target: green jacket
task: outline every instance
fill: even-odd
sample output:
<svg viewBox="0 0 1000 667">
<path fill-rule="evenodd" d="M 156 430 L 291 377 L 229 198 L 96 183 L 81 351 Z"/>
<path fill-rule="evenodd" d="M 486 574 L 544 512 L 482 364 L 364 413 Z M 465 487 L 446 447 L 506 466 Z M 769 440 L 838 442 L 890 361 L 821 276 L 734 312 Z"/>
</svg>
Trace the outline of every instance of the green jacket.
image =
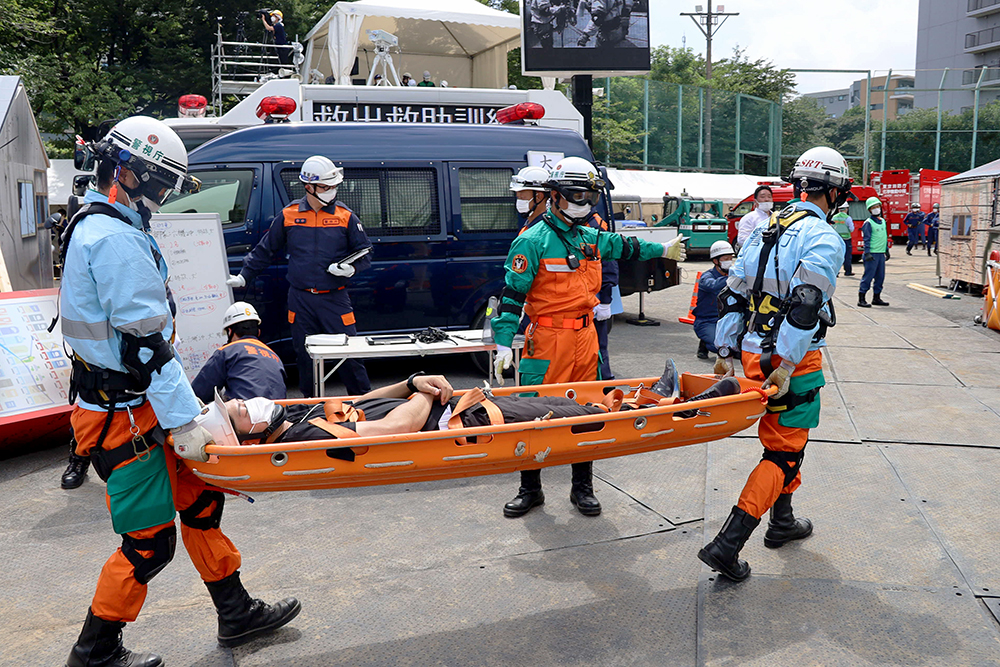
<svg viewBox="0 0 1000 667">
<path fill-rule="evenodd" d="M 543 218 L 520 234 L 512 244 L 505 263 L 507 289 L 500 304 L 499 313 L 491 322 L 496 344 L 510 347 L 520 322 L 521 303 L 510 296 L 510 292 L 525 294 L 524 310 L 533 321 L 540 316 L 559 316 L 578 317 L 590 313 L 598 301 L 596 294 L 601 286 L 601 259 L 635 259 L 646 260 L 664 256 L 664 245 L 600 230 L 584 225 L 569 226 L 547 211 Z M 580 262 L 577 268 L 570 267 L 573 261 Z"/>
</svg>

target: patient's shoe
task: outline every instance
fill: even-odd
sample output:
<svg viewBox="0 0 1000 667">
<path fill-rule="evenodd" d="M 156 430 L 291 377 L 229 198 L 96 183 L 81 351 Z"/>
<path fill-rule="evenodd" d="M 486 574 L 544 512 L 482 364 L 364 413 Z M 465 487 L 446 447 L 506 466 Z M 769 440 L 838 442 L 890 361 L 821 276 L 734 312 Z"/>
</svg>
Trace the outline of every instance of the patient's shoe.
<svg viewBox="0 0 1000 667">
<path fill-rule="evenodd" d="M 690 399 L 686 402 L 696 401 L 730 395 L 739 394 L 741 390 L 739 381 L 734 377 L 725 377 L 704 392 Z M 696 416 L 698 410 L 686 410 L 675 413 L 675 416 L 682 418 L 688 418 Z"/>
<path fill-rule="evenodd" d="M 662 375 L 659 380 L 650 387 L 651 391 L 665 398 L 676 398 L 680 396 L 679 377 L 675 365 L 672 359 L 668 358 Z"/>
</svg>

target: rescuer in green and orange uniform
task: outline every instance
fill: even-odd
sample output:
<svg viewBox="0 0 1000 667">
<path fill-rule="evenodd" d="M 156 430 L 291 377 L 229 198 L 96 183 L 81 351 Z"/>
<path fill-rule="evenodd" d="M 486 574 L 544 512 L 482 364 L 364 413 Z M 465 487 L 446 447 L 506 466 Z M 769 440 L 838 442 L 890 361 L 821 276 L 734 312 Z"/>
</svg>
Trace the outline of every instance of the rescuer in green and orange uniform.
<svg viewBox="0 0 1000 667">
<path fill-rule="evenodd" d="M 548 209 L 541 219 L 514 239 L 505 264 L 506 276 L 497 316 L 491 322 L 497 347 L 495 370 L 499 378 L 512 363 L 511 344 L 520 322 L 522 307 L 530 322 L 525 333 L 525 347 L 519 368 L 521 384 L 530 385 L 598 380 L 598 341 L 593 322 L 593 312 L 602 280 L 601 259 L 646 260 L 661 257 L 683 260 L 682 236 L 667 245 L 648 242 L 588 227 L 586 223 L 605 186 L 595 167 L 582 157 L 566 157 L 557 164 L 547 183 L 550 189 Z M 593 492 L 591 462 L 573 464 L 571 501 L 583 515 L 600 515 L 601 507 Z M 504 516 L 519 517 L 544 502 L 539 469 L 521 472 L 521 486 L 516 497 L 504 506 Z"/>
</svg>

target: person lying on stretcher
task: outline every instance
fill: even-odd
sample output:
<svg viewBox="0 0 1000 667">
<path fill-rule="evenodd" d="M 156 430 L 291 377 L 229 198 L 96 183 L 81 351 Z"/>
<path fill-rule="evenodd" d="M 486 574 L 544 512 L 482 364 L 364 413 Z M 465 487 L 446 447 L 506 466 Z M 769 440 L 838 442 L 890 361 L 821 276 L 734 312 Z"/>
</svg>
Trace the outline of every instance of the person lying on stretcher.
<svg viewBox="0 0 1000 667">
<path fill-rule="evenodd" d="M 319 403 L 280 405 L 266 398 L 233 399 L 224 403 L 219 399 L 203 411 L 206 421 L 203 425 L 215 434 L 217 427 L 215 418 L 224 410 L 227 430 L 245 444 L 310 441 L 431 431 L 597 414 L 656 405 L 659 399 L 680 401 L 679 378 L 672 360 L 668 360 L 664 374 L 647 392 L 643 404 L 609 394 L 603 404 L 580 404 L 569 398 L 545 396 L 528 397 L 508 396 L 486 397 L 479 388 L 467 392 L 461 397 L 453 397 L 453 388 L 444 376 L 416 375 L 407 380 L 372 391 L 349 404 L 338 399 Z M 690 401 L 740 393 L 740 385 L 736 378 L 726 377 Z M 355 456 L 352 449 L 346 447 L 327 450 L 331 457 L 353 461 Z M 696 416 L 695 409 L 676 413 L 681 418 Z M 217 437 L 216 442 L 221 444 L 230 438 Z"/>
</svg>

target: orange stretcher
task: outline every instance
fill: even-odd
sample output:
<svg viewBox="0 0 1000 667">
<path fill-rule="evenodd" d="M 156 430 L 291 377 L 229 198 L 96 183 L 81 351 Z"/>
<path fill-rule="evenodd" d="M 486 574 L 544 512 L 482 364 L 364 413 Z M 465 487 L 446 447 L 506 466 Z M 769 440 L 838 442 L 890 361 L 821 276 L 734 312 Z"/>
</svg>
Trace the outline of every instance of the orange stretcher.
<svg viewBox="0 0 1000 667">
<path fill-rule="evenodd" d="M 237 446 L 208 445 L 209 463 L 183 460 L 200 479 L 217 486 L 240 491 L 282 491 L 398 484 L 514 472 L 678 447 L 728 437 L 753 425 L 765 412 L 766 397 L 775 390 L 760 390 L 760 383 L 740 377 L 741 394 L 677 404 L 583 416 L 477 427 L 370 437 Z M 609 389 L 625 389 L 626 398 L 653 384 L 658 378 L 493 388 L 493 395 L 527 395 L 564 396 L 582 403 L 600 403 Z M 681 374 L 681 396 L 688 397 L 702 393 L 719 379 L 714 375 Z M 327 457 L 326 449 L 349 446 L 356 452 L 354 462 Z M 674 416 L 675 412 L 697 409 L 697 416 L 683 419 Z M 327 399 L 280 400 L 284 404 L 320 402 Z"/>
</svg>

